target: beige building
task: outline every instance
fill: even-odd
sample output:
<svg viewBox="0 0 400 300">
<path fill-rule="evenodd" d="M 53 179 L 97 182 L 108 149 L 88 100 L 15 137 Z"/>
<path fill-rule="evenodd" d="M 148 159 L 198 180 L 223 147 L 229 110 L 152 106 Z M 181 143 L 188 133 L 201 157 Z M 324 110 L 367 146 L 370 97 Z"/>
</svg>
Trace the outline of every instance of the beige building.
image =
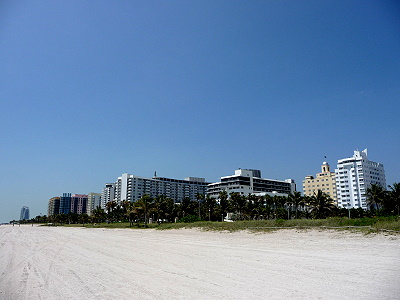
<svg viewBox="0 0 400 300">
<path fill-rule="evenodd" d="M 48 203 L 48 216 L 52 216 L 55 215 L 60 214 L 60 197 L 54 197 L 50 199 Z"/>
<path fill-rule="evenodd" d="M 336 187 L 335 172 L 331 172 L 329 164 L 327 162 L 323 162 L 321 166 L 321 173 L 317 173 L 315 178 L 312 176 L 306 176 L 303 182 L 303 191 L 305 196 L 311 196 L 319 190 L 328 195 L 333 199 L 337 206 L 337 196 Z"/>
</svg>

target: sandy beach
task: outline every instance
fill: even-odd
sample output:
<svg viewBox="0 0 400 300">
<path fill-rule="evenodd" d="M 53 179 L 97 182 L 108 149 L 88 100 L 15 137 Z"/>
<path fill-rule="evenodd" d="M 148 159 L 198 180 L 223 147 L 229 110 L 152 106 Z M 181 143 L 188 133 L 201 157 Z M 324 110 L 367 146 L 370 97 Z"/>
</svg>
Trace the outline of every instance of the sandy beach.
<svg viewBox="0 0 400 300">
<path fill-rule="evenodd" d="M 67 228 L 62 227 L 12 226 L 0 226 L 0 299 L 182 299 L 398 299 L 400 292 L 400 236 L 366 235 L 354 233 L 330 231 L 307 231 L 285 230 L 264 234 L 205 232 L 194 230 L 171 230 L 167 231 L 147 230 Z"/>
</svg>

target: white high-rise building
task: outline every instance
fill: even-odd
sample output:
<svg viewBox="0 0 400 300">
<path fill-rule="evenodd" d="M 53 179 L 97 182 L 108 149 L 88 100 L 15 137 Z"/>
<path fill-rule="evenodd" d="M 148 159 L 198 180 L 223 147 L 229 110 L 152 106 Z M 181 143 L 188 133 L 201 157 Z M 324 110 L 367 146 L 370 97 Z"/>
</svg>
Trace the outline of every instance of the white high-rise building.
<svg viewBox="0 0 400 300">
<path fill-rule="evenodd" d="M 337 192 L 338 206 L 344 208 L 360 208 L 367 209 L 366 192 L 369 187 L 373 184 L 379 184 L 386 190 L 386 185 L 385 174 L 383 164 L 368 160 L 367 149 L 361 151 L 355 150 L 353 157 L 338 160 L 337 169 L 335 169 L 336 185 Z"/>
<path fill-rule="evenodd" d="M 158 177 L 155 173 L 153 178 L 149 178 L 132 175 L 127 173 L 123 173 L 114 184 L 115 189 L 114 192 L 114 198 L 113 200 L 119 204 L 125 200 L 133 202 L 136 201 L 146 194 L 152 197 L 155 197 L 159 195 L 163 195 L 172 199 L 177 202 L 181 202 L 184 198 L 188 198 L 192 200 L 197 200 L 196 195 L 199 194 L 205 195 L 208 183 L 206 182 L 204 178 L 192 177 L 188 177 L 182 180 L 160 177 Z"/>
<path fill-rule="evenodd" d="M 103 188 L 101 197 L 100 206 L 101 208 L 105 209 L 106 207 L 106 203 L 111 202 L 109 201 L 114 201 L 115 195 L 115 184 L 113 183 L 107 183 L 105 187 Z"/>
</svg>

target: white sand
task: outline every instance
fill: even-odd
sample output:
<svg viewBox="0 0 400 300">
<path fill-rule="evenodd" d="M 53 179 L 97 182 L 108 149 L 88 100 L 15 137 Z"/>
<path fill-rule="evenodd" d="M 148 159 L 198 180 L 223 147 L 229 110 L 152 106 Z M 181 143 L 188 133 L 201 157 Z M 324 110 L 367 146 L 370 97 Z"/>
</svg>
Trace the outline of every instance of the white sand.
<svg viewBox="0 0 400 300">
<path fill-rule="evenodd" d="M 64 228 L 60 227 L 0 226 L 0 299 L 198 299 L 400 299 L 400 236 L 372 235 L 364 236 L 360 234 L 329 231 L 317 231 L 299 232 L 288 230 L 264 234 L 202 232 L 194 230 L 174 230 L 168 231 L 144 230 Z"/>
</svg>

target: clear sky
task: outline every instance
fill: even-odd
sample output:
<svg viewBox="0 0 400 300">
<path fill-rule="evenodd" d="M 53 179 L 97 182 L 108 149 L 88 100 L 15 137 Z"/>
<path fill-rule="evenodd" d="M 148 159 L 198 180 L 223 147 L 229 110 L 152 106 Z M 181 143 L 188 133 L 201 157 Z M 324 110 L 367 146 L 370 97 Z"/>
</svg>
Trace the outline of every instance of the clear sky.
<svg viewBox="0 0 400 300">
<path fill-rule="evenodd" d="M 318 173 L 324 159 L 334 168 L 338 159 L 352 156 L 354 150 L 368 148 L 370 160 L 384 163 L 388 185 L 400 181 L 399 155 L 400 151 L 400 5 L 398 1 L 339 0 L 325 1 L 247 1 L 186 1 L 100 1 L 29 1 L 2 0 L 0 4 L 0 72 L 1 129 L 0 168 L 0 222 L 18 219 L 21 207 L 30 206 L 31 217 L 47 213 L 48 199 L 66 192 L 77 193 L 101 192 L 106 182 L 113 182 L 124 172 L 151 178 L 156 170 L 159 176 L 182 179 L 188 176 L 205 177 L 207 181 L 214 182 L 240 168 L 260 169 L 264 178 L 279 179 L 294 178 L 300 191 L 304 176 Z"/>
</svg>

